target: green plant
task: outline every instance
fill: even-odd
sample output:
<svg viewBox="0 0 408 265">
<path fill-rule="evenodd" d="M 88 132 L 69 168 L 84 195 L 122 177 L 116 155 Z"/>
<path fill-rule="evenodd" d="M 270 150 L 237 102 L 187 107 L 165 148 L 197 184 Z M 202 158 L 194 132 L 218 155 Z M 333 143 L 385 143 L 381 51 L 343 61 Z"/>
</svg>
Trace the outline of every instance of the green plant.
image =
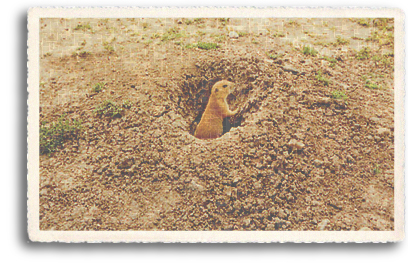
<svg viewBox="0 0 408 265">
<path fill-rule="evenodd" d="M 99 116 L 103 116 L 111 118 L 117 118 L 122 116 L 123 112 L 124 111 L 122 106 L 120 106 L 109 100 L 106 100 L 103 102 L 94 109 L 94 111 L 95 115 Z"/>
<path fill-rule="evenodd" d="M 325 56 L 321 57 L 325 60 L 326 60 L 333 63 L 337 63 L 337 60 L 336 59 Z"/>
<path fill-rule="evenodd" d="M 302 51 L 303 53 L 303 54 L 307 55 L 316 56 L 318 52 L 313 48 L 308 46 L 304 46 Z"/>
<path fill-rule="evenodd" d="M 194 23 L 199 24 L 204 23 L 204 22 L 202 18 L 196 18 L 192 21 L 194 21 Z"/>
<path fill-rule="evenodd" d="M 367 39 L 366 37 L 366 41 L 370 41 L 379 43 L 380 46 L 384 46 L 389 45 L 393 46 L 394 42 L 394 36 L 393 32 L 387 32 L 387 30 L 383 30 L 379 31 L 375 31 L 371 32 L 371 34 Z"/>
<path fill-rule="evenodd" d="M 47 124 L 47 122 L 42 122 L 40 129 L 40 154 L 44 154 L 51 153 L 55 151 L 59 148 L 63 146 L 65 142 L 72 139 L 77 138 L 81 130 L 81 120 L 71 120 L 66 119 L 66 114 L 62 114 L 58 119 L 57 122 L 53 122 L 52 124 Z"/>
<path fill-rule="evenodd" d="M 336 91 L 338 90 L 332 92 L 332 97 L 335 99 L 340 99 L 345 100 L 349 98 L 345 95 L 345 93 L 341 91 Z"/>
<path fill-rule="evenodd" d="M 282 32 L 277 32 L 273 34 L 273 37 L 285 37 L 285 34 Z"/>
<path fill-rule="evenodd" d="M 342 45 L 349 44 L 350 42 L 350 41 L 340 36 L 338 36 L 336 40 L 336 45 Z"/>
<path fill-rule="evenodd" d="M 289 20 L 288 23 L 288 25 L 295 26 L 299 26 L 301 25 L 297 22 L 292 20 Z"/>
<path fill-rule="evenodd" d="M 206 50 L 215 49 L 219 48 L 221 46 L 218 44 L 214 43 L 198 42 L 197 45 L 198 48 Z"/>
<path fill-rule="evenodd" d="M 113 53 L 115 51 L 114 47 L 108 44 L 107 43 L 104 47 L 109 53 Z"/>
<path fill-rule="evenodd" d="M 368 78 L 366 81 L 365 87 L 369 88 L 370 89 L 379 89 L 380 87 L 378 84 L 374 83 L 372 83 Z"/>
<path fill-rule="evenodd" d="M 224 42 L 226 38 L 226 36 L 224 35 L 216 35 L 218 36 L 214 36 L 215 41 L 218 42 Z"/>
<path fill-rule="evenodd" d="M 105 82 L 101 82 L 96 84 L 95 85 L 92 90 L 93 92 L 98 93 L 102 91 L 106 83 Z"/>
<path fill-rule="evenodd" d="M 284 55 L 282 54 L 271 54 L 267 52 L 265 54 L 270 58 L 275 60 L 276 59 Z"/>
<path fill-rule="evenodd" d="M 132 107 L 132 103 L 128 100 L 124 100 L 126 101 L 123 101 L 122 106 L 123 108 L 130 109 Z"/>
<path fill-rule="evenodd" d="M 364 60 L 369 58 L 371 50 L 367 47 L 365 47 L 363 48 L 359 51 L 357 52 L 356 57 L 359 60 Z"/>
<path fill-rule="evenodd" d="M 91 30 L 93 28 L 88 24 L 79 24 L 73 29 L 76 30 L 83 30 L 83 31 L 87 30 Z"/>
<path fill-rule="evenodd" d="M 221 18 L 217 19 L 221 22 L 221 24 L 225 26 L 227 22 L 229 22 L 230 19 L 228 18 Z"/>
<path fill-rule="evenodd" d="M 369 26 L 370 20 L 371 19 L 364 19 L 362 18 L 360 19 L 356 22 L 360 25 L 365 27 Z"/>
<path fill-rule="evenodd" d="M 383 29 L 387 29 L 388 28 L 387 25 L 390 21 L 392 24 L 393 20 L 394 19 L 388 18 L 376 18 L 373 20 L 373 24 L 375 27 L 379 27 Z"/>
<path fill-rule="evenodd" d="M 373 171 L 374 174 L 380 174 L 382 172 L 378 164 L 375 164 Z"/>
<path fill-rule="evenodd" d="M 176 27 L 168 29 L 168 31 L 162 35 L 161 40 L 162 41 L 166 41 L 173 40 L 179 38 L 185 37 L 185 32 L 179 32 L 179 31 Z"/>
<path fill-rule="evenodd" d="M 315 75 L 315 79 L 316 79 L 320 82 L 322 82 L 324 86 L 328 86 L 330 84 L 330 80 L 327 78 L 323 76 L 322 75 L 320 69 L 317 73 L 316 77 Z"/>
</svg>

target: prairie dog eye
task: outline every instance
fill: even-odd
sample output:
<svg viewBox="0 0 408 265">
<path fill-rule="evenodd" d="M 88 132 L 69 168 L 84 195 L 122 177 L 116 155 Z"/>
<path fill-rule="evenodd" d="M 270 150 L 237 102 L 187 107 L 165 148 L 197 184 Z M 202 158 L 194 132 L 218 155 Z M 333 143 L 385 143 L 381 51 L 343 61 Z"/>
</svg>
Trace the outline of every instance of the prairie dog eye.
<svg viewBox="0 0 408 265">
<path fill-rule="evenodd" d="M 217 89 L 216 87 L 215 92 L 218 92 L 218 88 Z"/>
<path fill-rule="evenodd" d="M 223 85 L 223 88 L 226 88 L 227 86 L 228 85 Z"/>
</svg>

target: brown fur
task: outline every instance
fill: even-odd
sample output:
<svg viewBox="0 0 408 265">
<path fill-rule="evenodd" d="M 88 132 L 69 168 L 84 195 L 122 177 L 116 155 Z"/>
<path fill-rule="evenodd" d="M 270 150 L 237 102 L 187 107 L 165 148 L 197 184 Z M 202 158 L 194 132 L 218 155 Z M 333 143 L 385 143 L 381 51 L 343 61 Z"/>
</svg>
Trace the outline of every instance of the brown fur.
<svg viewBox="0 0 408 265">
<path fill-rule="evenodd" d="M 223 132 L 223 119 L 237 114 L 238 109 L 231 111 L 226 100 L 227 96 L 231 93 L 231 91 L 235 84 L 225 80 L 223 80 L 218 82 L 213 86 L 209 100 L 200 122 L 197 127 L 194 136 L 200 139 L 212 139 L 217 138 L 221 136 Z"/>
</svg>

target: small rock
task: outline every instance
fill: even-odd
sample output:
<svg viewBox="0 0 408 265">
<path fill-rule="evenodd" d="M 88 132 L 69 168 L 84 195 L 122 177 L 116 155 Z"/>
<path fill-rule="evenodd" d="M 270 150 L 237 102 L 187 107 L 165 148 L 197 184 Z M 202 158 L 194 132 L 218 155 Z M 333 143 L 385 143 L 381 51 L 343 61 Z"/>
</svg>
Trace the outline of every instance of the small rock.
<svg viewBox="0 0 408 265">
<path fill-rule="evenodd" d="M 262 188 L 262 184 L 259 182 L 255 182 L 254 184 L 254 188 L 257 189 L 258 189 Z"/>
<path fill-rule="evenodd" d="M 316 159 L 315 158 L 314 163 L 316 166 L 320 166 L 325 162 L 318 159 Z"/>
<path fill-rule="evenodd" d="M 251 222 L 251 219 L 249 218 L 243 220 L 245 226 L 249 226 Z"/>
<path fill-rule="evenodd" d="M 274 231 L 275 229 L 275 224 L 271 223 L 272 224 L 268 224 L 266 228 L 267 231 Z"/>
<path fill-rule="evenodd" d="M 382 136 L 384 135 L 388 135 L 392 132 L 387 128 L 379 128 L 377 131 L 378 134 Z"/>
<path fill-rule="evenodd" d="M 287 215 L 282 209 L 279 209 L 278 214 L 277 216 L 282 219 L 284 219 L 288 216 Z"/>
<path fill-rule="evenodd" d="M 296 149 L 300 149 L 304 148 L 305 145 L 301 142 L 296 140 L 297 139 L 291 139 L 288 144 L 288 146 Z"/>
<path fill-rule="evenodd" d="M 301 71 L 297 69 L 290 65 L 286 64 L 282 66 L 282 69 L 287 72 L 289 72 L 296 75 L 300 73 Z"/>
<path fill-rule="evenodd" d="M 192 180 L 190 184 L 190 188 L 194 190 L 203 191 L 204 189 L 204 187 L 202 185 L 198 184 L 193 180 Z"/>
<path fill-rule="evenodd" d="M 317 97 L 316 99 L 316 103 L 321 104 L 330 104 L 331 102 L 331 98 L 327 97 Z"/>
<path fill-rule="evenodd" d="M 239 38 L 238 32 L 237 34 L 235 31 L 231 31 L 230 33 L 229 31 L 229 37 L 232 38 Z"/>
<path fill-rule="evenodd" d="M 318 230 L 323 231 L 326 227 L 329 222 L 329 220 L 327 219 L 325 219 L 321 221 L 317 226 Z"/>
</svg>

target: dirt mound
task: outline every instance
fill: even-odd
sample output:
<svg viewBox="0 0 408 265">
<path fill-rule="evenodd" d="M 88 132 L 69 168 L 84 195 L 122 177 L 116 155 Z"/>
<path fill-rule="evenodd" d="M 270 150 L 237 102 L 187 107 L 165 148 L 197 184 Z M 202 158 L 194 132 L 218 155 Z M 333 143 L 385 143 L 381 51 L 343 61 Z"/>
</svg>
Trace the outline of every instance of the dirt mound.
<svg viewBox="0 0 408 265">
<path fill-rule="evenodd" d="M 393 230 L 393 116 L 387 115 L 394 110 L 389 107 L 393 94 L 388 92 L 367 90 L 360 76 L 371 71 L 373 64 L 356 62 L 354 51 L 340 52 L 336 59 L 337 69 L 322 67 L 327 60 L 302 54 L 298 50 L 279 46 L 265 52 L 243 48 L 237 45 L 214 51 L 192 50 L 191 54 L 196 59 L 178 68 L 180 75 L 172 77 L 156 75 L 150 71 L 148 82 L 144 79 L 143 64 L 133 77 L 125 63 L 107 52 L 94 55 L 100 64 L 109 64 L 111 69 L 123 69 L 98 93 L 86 93 L 68 103 L 62 104 L 57 112 L 43 106 L 42 119 L 47 120 L 67 112 L 70 118 L 82 118 L 84 134 L 78 142 L 70 142 L 53 155 L 41 157 L 40 219 L 41 229 L 73 230 L 323 230 L 353 230 L 365 227 L 376 230 Z M 231 109 L 240 108 L 239 114 L 225 122 L 225 134 L 221 137 L 210 141 L 196 139 L 193 134 L 208 101 L 211 85 L 217 79 L 226 79 L 236 83 L 236 89 L 228 99 Z M 104 72 L 90 68 L 87 58 L 67 56 L 62 66 L 55 58 L 58 67 L 74 67 L 84 69 L 98 81 L 103 78 Z M 120 115 L 95 115 L 105 100 L 121 109 Z M 390 69 L 377 67 L 376 71 L 389 75 Z M 177 54 L 167 54 L 167 59 L 176 58 Z"/>
</svg>

